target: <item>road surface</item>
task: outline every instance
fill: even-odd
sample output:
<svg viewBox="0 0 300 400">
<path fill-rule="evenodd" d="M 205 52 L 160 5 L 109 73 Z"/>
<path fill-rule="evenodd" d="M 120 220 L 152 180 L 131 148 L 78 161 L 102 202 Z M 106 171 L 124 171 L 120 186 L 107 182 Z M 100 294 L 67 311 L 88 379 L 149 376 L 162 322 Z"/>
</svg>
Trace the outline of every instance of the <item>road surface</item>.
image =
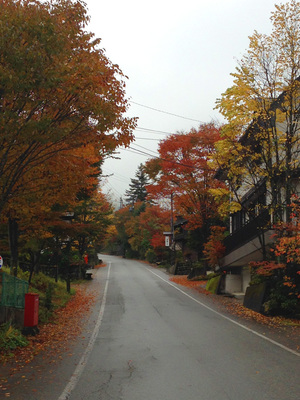
<svg viewBox="0 0 300 400">
<path fill-rule="evenodd" d="M 168 282 L 168 277 L 160 271 L 138 262 L 108 257 L 108 277 L 104 311 L 96 338 L 87 361 L 78 378 L 70 385 L 71 393 L 70 400 L 118 400 L 219 400 L 223 399 L 240 400 L 300 400 L 300 357 L 239 326 L 210 309 L 201 305 L 197 298 L 176 288 Z M 64 392 L 61 397 L 66 396 L 68 392 Z"/>
<path fill-rule="evenodd" d="M 101 285 L 101 295 L 88 324 L 88 340 L 83 347 L 77 349 L 77 361 L 63 361 L 57 370 L 56 382 L 40 384 L 35 396 L 32 391 L 24 397 L 28 400 L 219 400 L 300 400 L 300 358 L 298 354 L 246 327 L 217 311 L 210 305 L 205 304 L 197 293 L 172 283 L 164 272 L 142 263 L 109 256 L 100 256 L 108 267 L 96 270 L 92 285 Z M 23 399 L 20 392 L 14 399 Z"/>
</svg>

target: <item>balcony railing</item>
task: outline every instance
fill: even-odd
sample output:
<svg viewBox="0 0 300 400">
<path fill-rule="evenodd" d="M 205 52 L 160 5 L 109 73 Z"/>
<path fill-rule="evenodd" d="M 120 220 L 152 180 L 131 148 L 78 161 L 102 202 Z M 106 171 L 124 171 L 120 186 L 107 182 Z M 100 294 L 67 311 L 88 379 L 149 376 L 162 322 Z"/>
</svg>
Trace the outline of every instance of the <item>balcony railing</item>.
<svg viewBox="0 0 300 400">
<path fill-rule="evenodd" d="M 239 229 L 235 231 L 224 240 L 224 244 L 226 248 L 226 254 L 228 254 L 235 249 L 240 247 L 256 237 L 264 231 L 268 230 L 270 227 L 270 216 L 268 210 L 265 210 L 253 219 L 247 222 L 244 226 Z"/>
</svg>

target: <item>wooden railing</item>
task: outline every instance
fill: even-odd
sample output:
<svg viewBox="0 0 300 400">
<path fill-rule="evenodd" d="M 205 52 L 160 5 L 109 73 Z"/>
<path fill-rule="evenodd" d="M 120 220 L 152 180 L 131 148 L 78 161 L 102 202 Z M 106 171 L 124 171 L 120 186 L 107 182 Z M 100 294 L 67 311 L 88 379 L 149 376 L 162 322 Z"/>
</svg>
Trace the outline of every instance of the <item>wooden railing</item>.
<svg viewBox="0 0 300 400">
<path fill-rule="evenodd" d="M 260 214 L 256 217 L 247 222 L 244 226 L 239 229 L 235 231 L 230 235 L 225 238 L 224 243 L 226 250 L 226 254 L 228 254 L 235 249 L 240 247 L 261 234 L 266 230 L 270 229 L 270 215 L 267 209 Z"/>
</svg>

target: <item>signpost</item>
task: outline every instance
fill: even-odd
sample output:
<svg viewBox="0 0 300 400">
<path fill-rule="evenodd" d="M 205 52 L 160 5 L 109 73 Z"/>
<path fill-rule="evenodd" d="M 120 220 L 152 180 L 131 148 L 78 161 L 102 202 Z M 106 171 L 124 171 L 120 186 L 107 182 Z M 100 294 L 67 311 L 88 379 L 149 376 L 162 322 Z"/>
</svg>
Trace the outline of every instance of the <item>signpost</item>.
<svg viewBox="0 0 300 400">
<path fill-rule="evenodd" d="M 0 257 L 0 270 L 2 268 L 3 264 L 3 259 L 1 255 Z"/>
</svg>

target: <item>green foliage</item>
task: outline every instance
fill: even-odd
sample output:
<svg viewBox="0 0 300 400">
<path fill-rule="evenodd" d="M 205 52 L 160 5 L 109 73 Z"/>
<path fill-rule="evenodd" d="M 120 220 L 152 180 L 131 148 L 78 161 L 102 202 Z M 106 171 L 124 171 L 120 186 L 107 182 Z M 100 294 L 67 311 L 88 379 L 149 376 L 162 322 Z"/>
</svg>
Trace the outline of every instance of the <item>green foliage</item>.
<svg viewBox="0 0 300 400">
<path fill-rule="evenodd" d="M 39 294 L 39 323 L 45 323 L 51 318 L 53 310 L 60 307 L 64 307 L 69 300 L 71 296 L 75 293 L 74 290 L 71 290 L 71 294 L 67 294 L 65 286 L 65 282 L 60 281 L 56 282 L 51 278 L 42 273 L 38 273 L 33 275 L 30 286 L 29 290 L 30 292 Z M 29 272 L 25 272 L 19 269 L 18 273 L 18 277 L 24 280 L 28 280 L 29 276 Z"/>
<path fill-rule="evenodd" d="M 138 252 L 133 250 L 130 248 L 128 249 L 126 249 L 125 254 L 125 258 L 128 259 L 139 259 L 139 254 Z"/>
<path fill-rule="evenodd" d="M 257 269 L 252 266 L 251 271 L 252 274 L 250 286 L 266 283 L 267 287 L 266 300 L 264 304 L 264 312 L 269 315 L 280 315 L 289 317 L 300 318 L 300 302 L 297 287 L 291 279 L 291 278 L 286 275 L 286 271 L 281 268 L 271 270 L 270 274 L 265 274 L 257 273 Z"/>
<path fill-rule="evenodd" d="M 183 251 L 176 251 L 176 262 L 184 262 L 184 256 L 182 252 Z"/>
<path fill-rule="evenodd" d="M 6 323 L 0 326 L 0 350 L 13 350 L 19 347 L 24 347 L 28 345 L 28 340 L 23 336 L 19 330 L 15 328 L 9 323 Z"/>
<path fill-rule="evenodd" d="M 165 261 L 164 261 L 160 263 L 158 263 L 156 264 L 158 268 L 161 268 L 169 270 L 172 266 L 169 262 Z"/>
<path fill-rule="evenodd" d="M 201 281 L 206 280 L 208 281 L 216 277 L 220 276 L 220 274 L 218 273 L 212 273 L 208 274 L 204 274 L 196 276 L 188 280 L 195 281 Z"/>
<path fill-rule="evenodd" d="M 39 323 L 46 323 L 51 317 L 55 309 L 65 306 L 75 292 L 75 291 L 71 289 L 71 294 L 67 293 L 65 285 L 65 282 L 61 281 L 56 282 L 51 278 L 42 273 L 38 273 L 33 275 L 30 290 L 31 291 L 39 294 Z"/>
<path fill-rule="evenodd" d="M 280 315 L 292 317 L 300 317 L 300 305 L 298 300 L 296 296 L 291 294 L 289 288 L 284 285 L 283 282 L 278 282 L 270 291 L 268 296 L 268 300 L 264 304 L 264 310 L 267 314 L 272 315 Z"/>
<path fill-rule="evenodd" d="M 218 289 L 220 280 L 221 279 L 221 275 L 217 275 L 208 280 L 207 284 L 206 285 L 206 290 L 210 291 L 212 293 L 217 294 Z"/>
<path fill-rule="evenodd" d="M 155 251 L 152 249 L 148 249 L 146 252 L 145 256 L 147 261 L 151 263 L 154 263 L 156 261 L 157 257 Z"/>
<path fill-rule="evenodd" d="M 252 274 L 251 281 L 249 282 L 249 286 L 251 286 L 258 285 L 267 281 L 267 278 L 263 276 L 259 275 Z"/>
<path fill-rule="evenodd" d="M 151 205 L 145 202 L 136 202 L 133 207 L 126 206 L 115 213 L 114 229 L 111 232 L 111 245 L 105 248 L 110 249 L 115 253 L 123 254 L 127 258 L 132 258 L 145 259 L 147 251 L 150 249 L 155 252 L 157 259 L 166 259 L 166 250 L 164 241 L 163 232 L 167 230 L 170 216 L 168 212 L 164 210 L 160 207 Z"/>
<path fill-rule="evenodd" d="M 146 187 L 149 183 L 149 179 L 146 173 L 145 172 L 144 167 L 141 163 L 137 170 L 135 175 L 135 179 L 133 178 L 131 179 L 131 183 L 129 184 L 129 188 L 126 192 L 126 202 L 128 205 L 132 205 L 139 201 L 141 202 L 145 202 L 147 197 L 147 192 Z"/>
<path fill-rule="evenodd" d="M 208 280 L 208 275 L 199 275 L 194 277 L 193 277 L 188 280 L 192 281 L 201 281 Z"/>
<path fill-rule="evenodd" d="M 53 292 L 54 286 L 53 288 L 53 283 L 49 283 L 45 295 L 45 308 L 49 310 L 51 310 L 53 307 L 52 299 L 53 297 Z"/>
</svg>

